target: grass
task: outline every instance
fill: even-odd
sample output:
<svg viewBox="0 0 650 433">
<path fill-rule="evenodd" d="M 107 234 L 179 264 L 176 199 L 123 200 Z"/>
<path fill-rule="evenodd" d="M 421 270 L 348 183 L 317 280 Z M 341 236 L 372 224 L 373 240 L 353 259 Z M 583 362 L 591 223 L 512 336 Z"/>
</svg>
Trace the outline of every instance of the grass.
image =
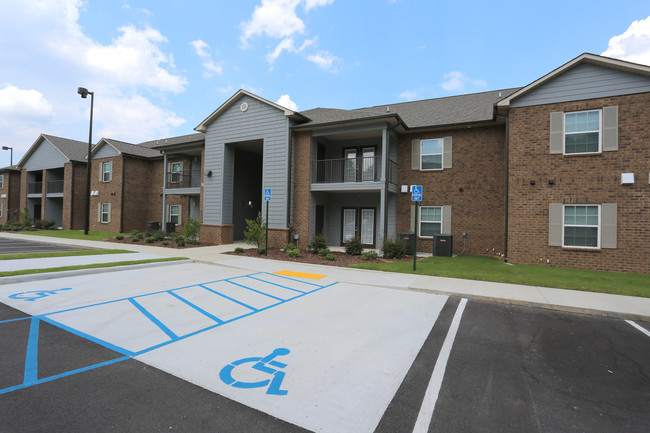
<svg viewBox="0 0 650 433">
<path fill-rule="evenodd" d="M 29 235 L 53 237 L 83 240 L 99 241 L 115 237 L 121 233 L 90 231 L 89 231 L 88 235 L 84 235 L 83 230 L 38 230 L 36 231 L 29 231 L 15 232 L 19 234 Z"/>
<path fill-rule="evenodd" d="M 384 263 L 355 265 L 351 267 L 376 270 L 466 279 L 566 289 L 644 297 L 650 297 L 650 275 L 599 271 L 569 269 L 534 265 L 518 264 L 506 264 L 499 258 L 480 256 L 463 255 L 452 258 L 444 257 L 431 257 L 417 261 L 417 271 L 413 272 L 413 262 Z"/>
<path fill-rule="evenodd" d="M 78 256 L 99 255 L 112 254 L 135 253 L 132 251 L 117 249 L 108 249 L 106 250 L 84 250 L 74 251 L 52 252 L 44 252 L 28 253 L 12 254 L 0 255 L 0 260 L 30 259 L 31 258 L 44 258 L 59 257 Z"/>
<path fill-rule="evenodd" d="M 60 267 L 53 268 L 29 269 L 14 271 L 0 272 L 0 277 L 4 277 L 25 275 L 67 271 L 74 270 L 105 268 L 142 264 L 149 263 L 185 260 L 185 257 L 173 257 L 169 258 L 153 259 L 143 260 L 127 261 L 108 263 L 103 263 Z"/>
</svg>

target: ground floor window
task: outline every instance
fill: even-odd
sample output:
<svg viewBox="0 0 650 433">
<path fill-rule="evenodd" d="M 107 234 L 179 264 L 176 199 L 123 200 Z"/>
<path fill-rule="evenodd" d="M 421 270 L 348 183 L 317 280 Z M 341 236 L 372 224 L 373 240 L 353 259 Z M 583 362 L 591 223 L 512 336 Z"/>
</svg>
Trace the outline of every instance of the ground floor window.
<svg viewBox="0 0 650 433">
<path fill-rule="evenodd" d="M 177 225 L 181 224 L 180 219 L 180 212 L 181 206 L 179 205 L 170 205 L 169 208 L 169 222 L 171 222 Z"/>
<path fill-rule="evenodd" d="M 111 208 L 110 203 L 101 203 L 99 207 L 99 221 L 102 223 L 109 223 L 110 221 L 110 212 Z"/>
<path fill-rule="evenodd" d="M 442 231 L 442 207 L 436 206 L 424 206 L 420 208 L 420 226 L 419 237 L 432 237 L 436 234 L 440 234 Z"/>
<path fill-rule="evenodd" d="M 568 247 L 600 248 L 599 240 L 600 222 L 600 205 L 564 205 L 563 232 L 563 246 Z"/>
</svg>

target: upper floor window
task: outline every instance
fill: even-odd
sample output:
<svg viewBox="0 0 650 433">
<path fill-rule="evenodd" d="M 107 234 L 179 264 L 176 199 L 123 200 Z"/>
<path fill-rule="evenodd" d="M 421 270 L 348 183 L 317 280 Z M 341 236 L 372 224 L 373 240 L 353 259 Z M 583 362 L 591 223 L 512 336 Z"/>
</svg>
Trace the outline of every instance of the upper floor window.
<svg viewBox="0 0 650 433">
<path fill-rule="evenodd" d="M 0 189 L 3 189 L 4 187 L 4 174 L 0 174 Z"/>
<path fill-rule="evenodd" d="M 103 182 L 107 182 L 111 181 L 112 177 L 112 163 L 110 162 L 103 162 L 101 165 L 101 181 Z"/>
<path fill-rule="evenodd" d="M 598 153 L 601 152 L 601 125 L 602 123 L 601 118 L 602 114 L 601 110 L 585 111 L 564 113 L 564 145 L 564 154 Z"/>
<path fill-rule="evenodd" d="M 564 205 L 563 232 L 563 246 L 568 247 L 593 248 L 600 248 L 600 205 Z"/>
<path fill-rule="evenodd" d="M 421 141 L 421 150 L 420 154 L 421 158 L 420 170 L 441 170 L 443 167 L 443 139 L 429 139 Z"/>
<path fill-rule="evenodd" d="M 170 165 L 170 182 L 175 183 L 181 182 L 182 162 L 172 162 Z"/>
</svg>

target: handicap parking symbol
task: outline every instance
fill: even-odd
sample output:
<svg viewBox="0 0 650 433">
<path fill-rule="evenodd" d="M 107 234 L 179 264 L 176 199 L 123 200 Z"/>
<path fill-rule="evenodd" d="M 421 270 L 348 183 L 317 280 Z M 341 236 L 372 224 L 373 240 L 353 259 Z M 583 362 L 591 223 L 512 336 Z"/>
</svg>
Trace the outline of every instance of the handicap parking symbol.
<svg viewBox="0 0 650 433">
<path fill-rule="evenodd" d="M 58 289 L 46 291 L 35 291 L 23 292 L 10 295 L 9 298 L 12 299 L 28 301 L 34 301 L 48 296 L 57 294 L 57 292 L 67 290 L 71 290 L 71 288 L 61 288 L 63 289 Z"/>
<path fill-rule="evenodd" d="M 219 377 L 226 384 L 238 388 L 248 389 L 253 388 L 268 387 L 266 393 L 270 395 L 286 395 L 289 391 L 280 389 L 285 373 L 280 370 L 287 366 L 287 364 L 272 360 L 278 356 L 283 356 L 289 354 L 291 350 L 284 348 L 277 348 L 270 354 L 264 357 L 255 357 L 245 358 L 234 361 L 222 368 Z M 236 380 L 233 376 L 233 372 L 236 367 L 248 363 L 254 363 L 250 368 L 272 375 L 272 378 L 255 382 L 245 382 Z"/>
</svg>

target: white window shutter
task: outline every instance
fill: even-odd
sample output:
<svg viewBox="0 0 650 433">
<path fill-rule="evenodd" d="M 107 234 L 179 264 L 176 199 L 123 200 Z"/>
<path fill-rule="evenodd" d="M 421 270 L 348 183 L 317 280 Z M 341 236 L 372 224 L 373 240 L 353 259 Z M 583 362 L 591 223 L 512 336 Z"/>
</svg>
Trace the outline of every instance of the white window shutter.
<svg viewBox="0 0 650 433">
<path fill-rule="evenodd" d="M 550 115 L 550 154 L 562 154 L 564 151 L 564 112 L 552 112 Z"/>
<path fill-rule="evenodd" d="M 562 246 L 563 218 L 563 204 L 549 204 L 549 246 Z"/>
<path fill-rule="evenodd" d="M 178 207 L 178 225 L 182 225 L 182 205 L 179 204 Z"/>
<path fill-rule="evenodd" d="M 448 136 L 443 138 L 443 169 L 447 169 L 452 168 L 452 136 Z"/>
<path fill-rule="evenodd" d="M 414 170 L 420 170 L 421 165 L 420 165 L 421 143 L 419 139 L 413 139 L 412 141 L 411 164 L 411 169 Z"/>
<path fill-rule="evenodd" d="M 108 203 L 108 215 L 107 222 L 110 223 L 111 219 L 111 205 L 112 204 Z"/>
<path fill-rule="evenodd" d="M 613 249 L 617 248 L 617 203 L 604 203 L 601 207 L 601 216 L 602 220 L 601 227 L 601 248 Z"/>
<path fill-rule="evenodd" d="M 442 206 L 442 215 L 441 234 L 451 234 L 452 226 L 452 219 L 451 206 Z"/>
<path fill-rule="evenodd" d="M 603 140 L 602 142 L 603 146 L 602 151 L 614 151 L 618 150 L 618 106 L 603 107 Z"/>
<path fill-rule="evenodd" d="M 97 221 L 101 223 L 101 214 L 102 204 L 100 203 L 98 203 L 98 210 L 97 217 Z"/>
</svg>

